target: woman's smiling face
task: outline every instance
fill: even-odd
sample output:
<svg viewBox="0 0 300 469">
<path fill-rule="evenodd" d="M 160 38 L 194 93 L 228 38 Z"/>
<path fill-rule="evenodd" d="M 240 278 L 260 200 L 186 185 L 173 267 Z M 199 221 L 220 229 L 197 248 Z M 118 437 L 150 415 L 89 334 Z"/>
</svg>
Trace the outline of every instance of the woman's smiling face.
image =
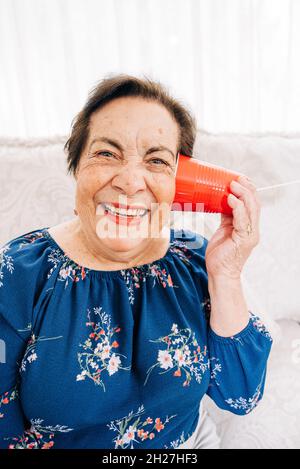
<svg viewBox="0 0 300 469">
<path fill-rule="evenodd" d="M 139 97 L 122 97 L 111 101 L 92 115 L 90 120 L 88 140 L 81 156 L 75 177 L 77 182 L 76 197 L 76 205 L 82 229 L 87 240 L 92 244 L 94 252 L 103 253 L 103 248 L 108 254 L 119 253 L 124 260 L 127 252 L 131 257 L 140 254 L 157 237 L 162 227 L 168 219 L 175 192 L 175 179 L 176 159 L 179 137 L 179 127 L 165 107 L 154 101 L 148 101 Z M 134 207 L 140 207 L 139 211 L 134 210 Z"/>
</svg>

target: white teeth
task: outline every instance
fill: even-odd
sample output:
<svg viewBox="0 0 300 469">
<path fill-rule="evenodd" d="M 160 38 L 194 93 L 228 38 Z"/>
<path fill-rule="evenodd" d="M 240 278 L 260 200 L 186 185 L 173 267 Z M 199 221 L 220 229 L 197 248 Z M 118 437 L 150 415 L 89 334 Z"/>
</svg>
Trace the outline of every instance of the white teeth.
<svg viewBox="0 0 300 469">
<path fill-rule="evenodd" d="M 128 209 L 128 210 L 121 208 L 117 208 L 112 205 L 104 204 L 103 203 L 103 207 L 110 212 L 114 214 L 117 214 L 123 216 L 143 216 L 147 213 L 147 209 Z"/>
</svg>

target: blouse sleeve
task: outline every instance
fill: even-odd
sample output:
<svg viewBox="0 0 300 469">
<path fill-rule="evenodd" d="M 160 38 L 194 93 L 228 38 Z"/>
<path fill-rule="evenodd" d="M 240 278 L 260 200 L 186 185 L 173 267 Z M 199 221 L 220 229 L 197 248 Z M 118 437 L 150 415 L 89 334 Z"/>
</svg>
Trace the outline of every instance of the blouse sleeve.
<svg viewBox="0 0 300 469">
<path fill-rule="evenodd" d="M 208 287 L 208 278 L 205 260 L 205 254 L 208 243 L 207 239 L 195 233 L 189 233 L 184 236 L 193 240 L 192 249 L 191 265 L 197 280 L 196 282 L 200 295 L 207 326 L 207 340 L 210 368 L 210 381 L 206 392 L 218 407 L 239 415 L 247 414 L 255 407 L 263 395 L 266 376 L 267 362 L 272 343 L 272 337 L 258 316 L 249 311 L 249 322 L 243 330 L 231 337 L 223 337 L 216 334 L 210 326 L 210 297 Z"/>
<path fill-rule="evenodd" d="M 25 419 L 20 400 L 19 391 L 20 375 L 19 371 L 27 344 L 30 338 L 33 318 L 34 300 L 36 289 L 36 279 L 38 275 L 34 275 L 37 265 L 32 256 L 32 249 L 20 248 L 20 243 L 15 240 L 0 249 L 0 448 L 8 448 L 13 441 L 13 437 L 19 437 L 30 425 Z"/>
<path fill-rule="evenodd" d="M 266 377 L 267 361 L 271 347 L 272 339 L 269 333 L 259 317 L 250 312 L 248 325 L 240 332 L 230 337 L 223 337 L 216 334 L 209 326 L 208 329 L 208 348 L 210 356 L 210 381 L 207 393 L 213 400 L 218 407 L 240 415 L 247 414 L 253 410 L 263 395 Z"/>
</svg>

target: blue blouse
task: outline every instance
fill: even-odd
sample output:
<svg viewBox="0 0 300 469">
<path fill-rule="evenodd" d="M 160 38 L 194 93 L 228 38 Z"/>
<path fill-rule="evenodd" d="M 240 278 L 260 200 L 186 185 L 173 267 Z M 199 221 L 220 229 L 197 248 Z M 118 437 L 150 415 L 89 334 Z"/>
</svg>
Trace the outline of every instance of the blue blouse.
<svg viewBox="0 0 300 469">
<path fill-rule="evenodd" d="M 47 227 L 16 237 L 0 249 L 0 448 L 106 448 L 175 448 L 191 437 L 197 426 L 200 401 L 206 392 L 220 408 L 241 415 L 249 413 L 262 397 L 265 383 L 267 359 L 271 348 L 272 338 L 258 316 L 249 311 L 249 323 L 241 332 L 226 338 L 214 333 L 209 324 L 210 302 L 205 257 L 207 239 L 188 230 L 170 231 L 170 243 L 166 255 L 152 263 L 117 271 L 101 271 L 84 268 L 70 259 L 51 236 Z"/>
</svg>

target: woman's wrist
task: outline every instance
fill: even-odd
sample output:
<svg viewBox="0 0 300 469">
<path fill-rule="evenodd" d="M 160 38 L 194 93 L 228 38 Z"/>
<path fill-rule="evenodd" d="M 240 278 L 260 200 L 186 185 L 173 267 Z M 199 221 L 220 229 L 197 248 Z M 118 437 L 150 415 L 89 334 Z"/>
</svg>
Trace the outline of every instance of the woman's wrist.
<svg viewBox="0 0 300 469">
<path fill-rule="evenodd" d="M 208 288 L 210 296 L 211 311 L 210 316 L 210 327 L 216 334 L 225 337 L 230 337 L 242 331 L 247 325 L 249 321 L 249 313 L 243 292 L 241 278 L 234 279 L 223 276 L 208 276 Z"/>
</svg>

